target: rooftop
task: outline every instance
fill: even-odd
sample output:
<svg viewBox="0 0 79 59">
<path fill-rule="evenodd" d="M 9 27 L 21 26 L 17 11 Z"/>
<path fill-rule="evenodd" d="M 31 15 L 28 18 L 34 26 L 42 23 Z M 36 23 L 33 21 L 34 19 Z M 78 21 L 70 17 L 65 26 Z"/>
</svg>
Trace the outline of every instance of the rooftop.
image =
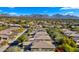
<svg viewBox="0 0 79 59">
<path fill-rule="evenodd" d="M 13 32 L 9 29 L 4 30 L 0 31 L 0 35 L 9 35 Z"/>
<path fill-rule="evenodd" d="M 49 41 L 40 41 L 38 42 L 33 42 L 33 44 L 31 48 L 55 48 L 55 46 Z"/>
<path fill-rule="evenodd" d="M 39 31 L 41 32 L 37 32 L 34 37 L 36 41 L 37 40 L 41 40 L 39 39 L 44 40 L 51 40 L 51 39 L 47 32 L 43 32 Z"/>
<path fill-rule="evenodd" d="M 16 24 L 8 24 L 11 26 L 16 26 L 20 27 L 22 25 Z"/>
</svg>

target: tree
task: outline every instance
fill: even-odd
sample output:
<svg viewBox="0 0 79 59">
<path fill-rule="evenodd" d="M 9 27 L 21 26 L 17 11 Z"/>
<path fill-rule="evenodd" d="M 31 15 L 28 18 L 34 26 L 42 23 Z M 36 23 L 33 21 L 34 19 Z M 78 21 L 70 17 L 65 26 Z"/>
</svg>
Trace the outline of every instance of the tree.
<svg viewBox="0 0 79 59">
<path fill-rule="evenodd" d="M 22 35 L 22 36 L 18 38 L 18 41 L 21 43 L 26 40 L 26 35 Z"/>
<path fill-rule="evenodd" d="M 74 52 L 75 51 L 74 48 L 67 44 L 63 44 L 63 47 L 66 52 Z"/>
<path fill-rule="evenodd" d="M 72 39 L 70 45 L 71 46 L 75 48 L 77 48 L 77 45 L 76 44 Z"/>
<path fill-rule="evenodd" d="M 74 48 L 75 53 L 76 52 L 79 52 L 79 48 Z"/>
</svg>

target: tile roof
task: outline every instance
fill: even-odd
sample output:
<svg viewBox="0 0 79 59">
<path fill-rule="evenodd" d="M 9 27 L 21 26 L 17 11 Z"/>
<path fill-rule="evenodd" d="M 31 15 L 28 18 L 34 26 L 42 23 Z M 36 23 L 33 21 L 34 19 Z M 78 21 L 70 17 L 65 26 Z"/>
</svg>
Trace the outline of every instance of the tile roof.
<svg viewBox="0 0 79 59">
<path fill-rule="evenodd" d="M 32 48 L 55 48 L 55 46 L 49 41 L 40 41 L 38 42 L 33 42 L 31 49 Z"/>
</svg>

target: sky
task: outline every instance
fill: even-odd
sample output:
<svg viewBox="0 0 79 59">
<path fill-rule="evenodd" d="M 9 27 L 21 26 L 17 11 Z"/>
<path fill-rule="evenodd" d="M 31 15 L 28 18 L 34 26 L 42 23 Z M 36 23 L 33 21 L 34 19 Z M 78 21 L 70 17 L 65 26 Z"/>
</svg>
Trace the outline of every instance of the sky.
<svg viewBox="0 0 79 59">
<path fill-rule="evenodd" d="M 16 16 L 20 15 L 24 15 L 37 14 L 45 14 L 52 15 L 56 14 L 69 15 L 74 15 L 79 16 L 79 8 L 73 7 L 75 8 L 71 7 L 0 7 L 0 14 L 5 14 L 16 15 Z"/>
</svg>

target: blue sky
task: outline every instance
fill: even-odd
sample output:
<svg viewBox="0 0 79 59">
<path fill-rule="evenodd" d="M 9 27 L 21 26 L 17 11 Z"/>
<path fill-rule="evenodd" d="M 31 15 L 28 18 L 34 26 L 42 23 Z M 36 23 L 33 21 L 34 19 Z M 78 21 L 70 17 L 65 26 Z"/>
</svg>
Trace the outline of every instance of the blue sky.
<svg viewBox="0 0 79 59">
<path fill-rule="evenodd" d="M 79 8 L 73 7 L 75 8 L 71 7 L 0 7 L 0 14 L 4 14 L 17 15 L 24 15 L 37 14 L 49 14 L 47 15 L 59 14 L 68 15 L 66 14 L 75 15 L 79 16 Z"/>
</svg>

